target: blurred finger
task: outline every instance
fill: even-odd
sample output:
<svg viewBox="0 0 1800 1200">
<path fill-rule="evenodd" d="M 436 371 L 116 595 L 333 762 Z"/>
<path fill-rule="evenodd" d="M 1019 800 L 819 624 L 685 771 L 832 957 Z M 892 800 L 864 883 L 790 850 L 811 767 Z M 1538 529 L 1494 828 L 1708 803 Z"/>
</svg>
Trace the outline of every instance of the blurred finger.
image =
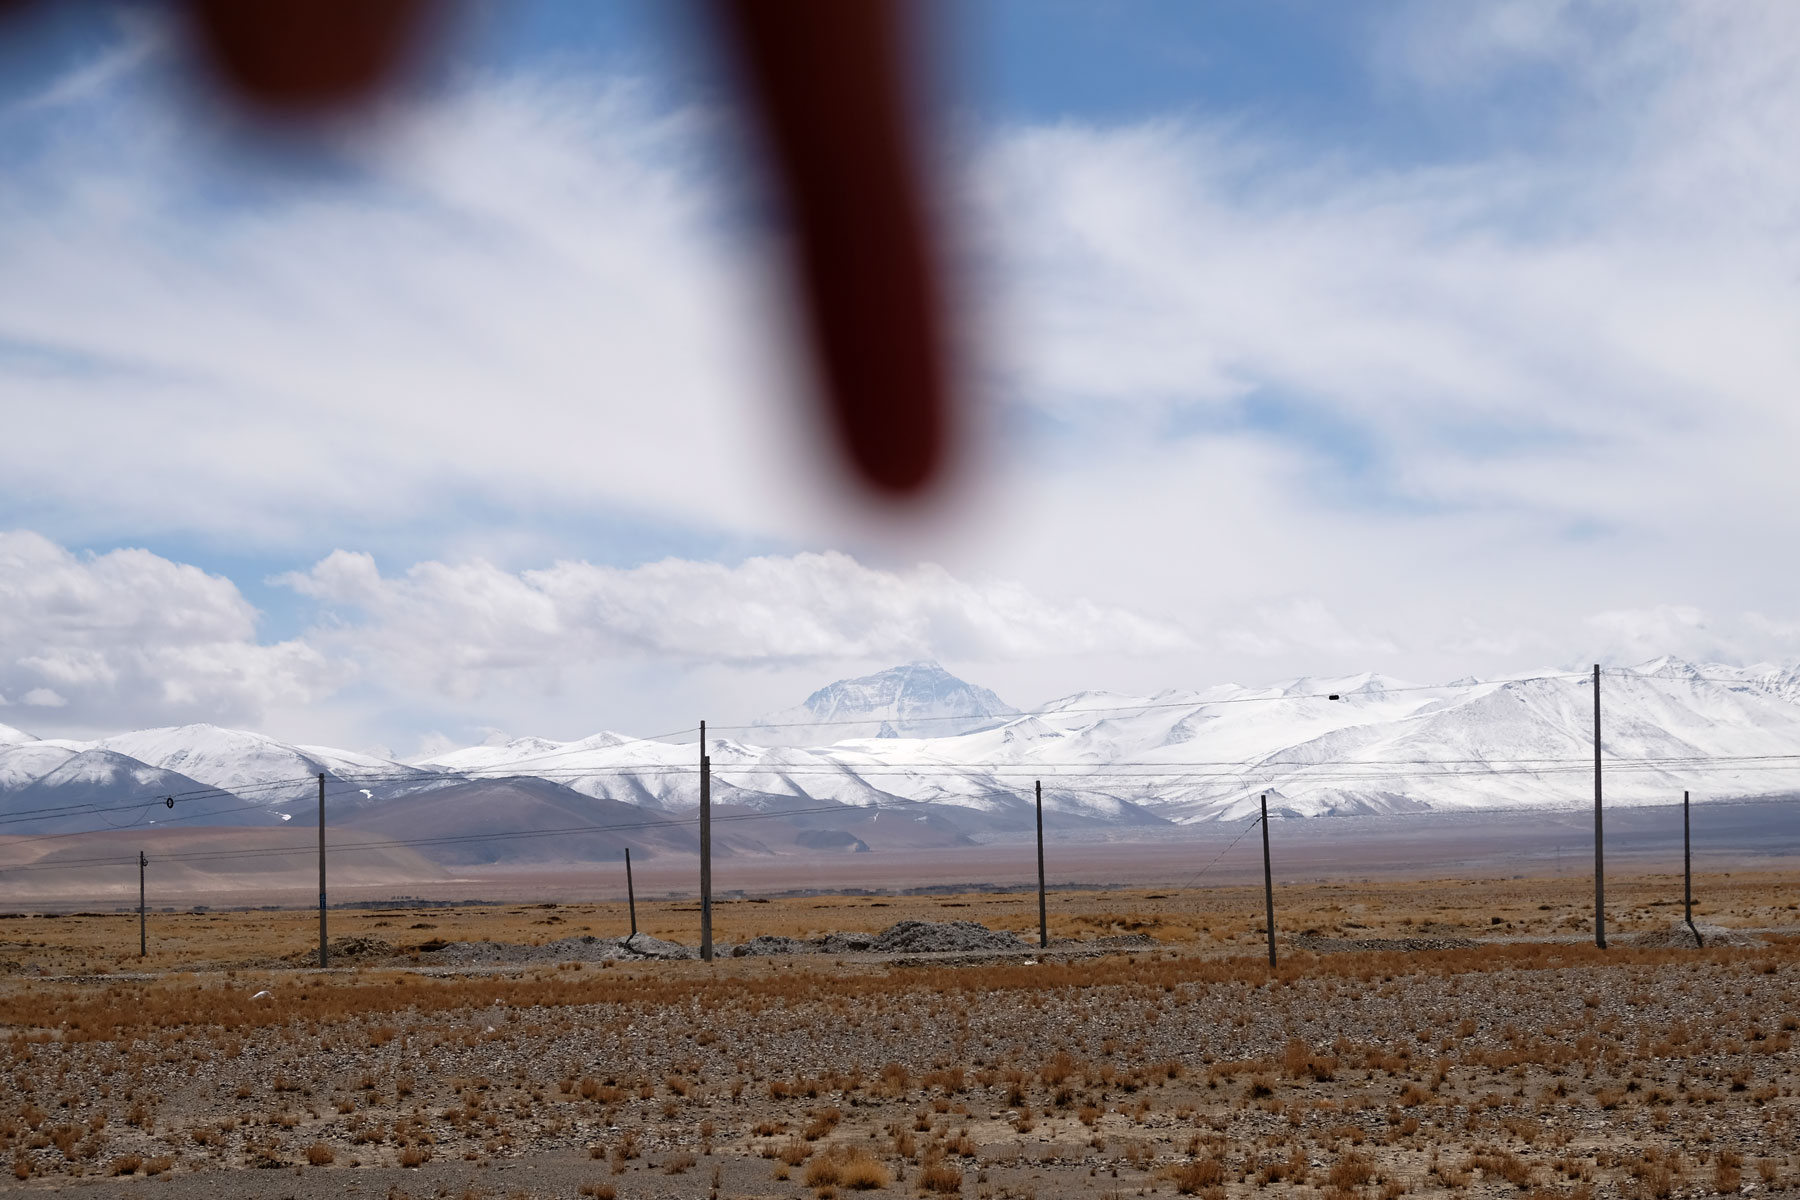
<svg viewBox="0 0 1800 1200">
<path fill-rule="evenodd" d="M 419 45 L 428 18 L 437 5 L 431 0 L 189 0 L 188 6 L 200 44 L 222 82 L 251 105 L 276 113 L 303 115 L 347 106 L 369 97 L 396 78 L 410 54 Z"/>
<path fill-rule="evenodd" d="M 859 477 L 879 492 L 898 497 L 919 492 L 941 474 L 951 428 L 941 301 L 914 137 L 916 124 L 904 98 L 898 4 L 885 0 L 717 0 L 745 67 L 745 78 L 793 224 L 801 287 L 830 422 Z"/>
</svg>

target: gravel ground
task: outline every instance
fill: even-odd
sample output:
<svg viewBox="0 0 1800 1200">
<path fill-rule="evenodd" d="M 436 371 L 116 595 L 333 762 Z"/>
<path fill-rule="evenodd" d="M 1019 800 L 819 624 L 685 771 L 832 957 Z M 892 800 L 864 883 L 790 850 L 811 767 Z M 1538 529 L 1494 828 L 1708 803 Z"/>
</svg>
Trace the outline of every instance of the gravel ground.
<svg viewBox="0 0 1800 1200">
<path fill-rule="evenodd" d="M 878 934 L 836 932 L 813 940 L 764 935 L 736 945 L 721 942 L 714 946 L 717 958 L 782 956 L 812 954 L 964 954 L 1025 949 L 1027 945 L 1014 934 L 967 921 L 931 922 L 908 920 L 896 924 Z M 697 959 L 697 949 L 639 934 L 631 938 L 574 937 L 536 945 L 487 941 L 445 943 L 418 956 L 422 964 L 453 966 L 508 966 L 643 959 Z M 394 948 L 377 938 L 345 939 L 346 956 L 359 964 L 398 957 Z M 336 962 L 339 943 L 331 944 Z"/>
<path fill-rule="evenodd" d="M 915 1193 L 931 1168 L 959 1174 L 958 1195 L 994 1199 L 1175 1190 L 1174 1172 L 1215 1162 L 1220 1193 L 1379 1200 L 1406 1195 L 1545 1195 L 1652 1200 L 1730 1192 L 1783 1196 L 1796 1178 L 1795 1032 L 1800 1031 L 1800 956 L 1791 944 L 1681 952 L 1522 946 L 1298 956 L 1274 977 L 1255 960 L 1149 954 L 1026 965 L 1018 938 L 953 926 L 888 930 L 896 947 L 1007 941 L 1014 957 L 992 966 L 910 968 L 789 951 L 712 964 L 617 958 L 525 964 L 517 977 L 287 971 L 91 986 L 9 984 L 9 1064 L 0 1079 L 0 1143 L 11 1187 L 149 1187 L 160 1196 L 575 1196 L 580 1186 L 612 1185 L 620 1197 L 704 1196 L 717 1195 L 815 1196 L 804 1174 L 823 1146 L 864 1145 L 896 1176 L 888 1194 Z M 617 942 L 576 938 L 569 943 L 603 955 Z"/>
</svg>

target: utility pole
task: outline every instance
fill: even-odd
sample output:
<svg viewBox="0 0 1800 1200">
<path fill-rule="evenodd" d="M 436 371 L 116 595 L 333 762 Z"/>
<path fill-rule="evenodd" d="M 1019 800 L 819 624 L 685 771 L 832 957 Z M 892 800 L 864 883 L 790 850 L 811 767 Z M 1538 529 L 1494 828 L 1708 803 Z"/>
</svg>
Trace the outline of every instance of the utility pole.
<svg viewBox="0 0 1800 1200">
<path fill-rule="evenodd" d="M 144 852 L 140 850 L 139 858 L 140 876 L 140 901 L 138 911 L 140 919 L 140 958 L 146 957 L 147 953 L 146 896 L 145 885 L 145 871 L 147 864 L 147 859 Z"/>
<path fill-rule="evenodd" d="M 627 946 L 635 938 L 637 931 L 637 924 L 635 914 L 635 897 L 632 876 L 630 849 L 625 847 L 625 869 L 627 877 L 630 932 L 626 941 Z"/>
<path fill-rule="evenodd" d="M 1272 971 L 1277 965 L 1277 955 L 1275 935 L 1270 846 L 1267 806 L 1267 796 L 1265 792 L 1261 797 L 1261 818 L 1265 880 L 1266 927 L 1269 965 Z"/>
<path fill-rule="evenodd" d="M 1040 780 L 1035 782 L 1036 808 L 1036 826 L 1039 922 L 1040 928 L 1040 949 L 1047 949 L 1048 945 L 1043 830 L 1042 789 Z"/>
<path fill-rule="evenodd" d="M 711 813 L 710 758 L 707 752 L 705 720 L 700 722 L 700 810 L 699 819 L 700 841 L 701 939 L 700 955 L 703 961 L 712 962 L 714 955 L 712 928 L 711 895 Z"/>
<path fill-rule="evenodd" d="M 1686 923 L 1695 939 L 1696 947 L 1703 946 L 1703 941 L 1694 923 L 1692 915 L 1691 839 L 1689 816 L 1689 792 L 1684 791 L 1683 800 L 1684 864 L 1684 911 Z"/>
<path fill-rule="evenodd" d="M 319 882 L 319 936 L 318 963 L 321 968 L 328 967 L 327 929 L 326 846 L 325 803 L 325 775 L 322 771 L 317 777 L 318 784 Z"/>
<path fill-rule="evenodd" d="M 1592 677 L 1594 717 L 1593 728 L 1594 775 L 1594 841 L 1595 863 L 1595 938 L 1597 947 L 1604 950 L 1606 946 L 1605 929 L 1603 824 L 1602 793 L 1602 750 L 1601 687 L 1600 664 L 1594 664 Z"/>
</svg>

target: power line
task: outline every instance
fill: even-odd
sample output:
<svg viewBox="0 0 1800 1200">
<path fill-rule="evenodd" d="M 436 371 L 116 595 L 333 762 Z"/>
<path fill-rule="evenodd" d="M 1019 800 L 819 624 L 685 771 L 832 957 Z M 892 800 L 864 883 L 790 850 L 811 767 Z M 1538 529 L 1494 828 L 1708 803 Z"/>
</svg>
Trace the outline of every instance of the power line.
<svg viewBox="0 0 1800 1200">
<path fill-rule="evenodd" d="M 1044 709 L 1006 714 L 1003 723 L 1022 717 L 1146 711 L 1174 708 L 1204 708 L 1217 705 L 1278 702 L 1310 699 L 1339 700 L 1349 696 L 1367 695 L 1373 698 L 1402 693 L 1496 687 L 1517 683 L 1587 678 L 1586 673 L 1554 673 L 1542 675 L 1382 688 L 1368 693 L 1348 692 L 1286 693 L 1264 696 L 1246 696 L 1128 704 L 1089 708 Z M 752 730 L 874 724 L 887 719 L 865 717 L 852 719 L 711 726 L 716 730 Z M 980 719 L 953 715 L 900 718 L 906 724 Z"/>
<path fill-rule="evenodd" d="M 1196 763 L 1117 762 L 1094 766 L 1072 762 L 1005 764 L 872 764 L 792 766 L 778 771 L 748 763 L 734 770 L 748 772 L 768 771 L 779 776 L 848 776 L 862 781 L 898 776 L 914 779 L 965 780 L 1047 777 L 1063 791 L 1113 792 L 1096 784 L 1160 784 L 1164 786 L 1286 776 L 1303 783 L 1368 782 L 1390 779 L 1433 780 L 1583 774 L 1590 768 L 1578 758 L 1494 759 L 1316 760 L 1300 763 L 1210 760 Z M 125 811 L 151 811 L 173 799 L 186 803 L 207 796 L 229 798 L 310 783 L 316 776 L 151 796 L 139 801 L 107 806 L 76 805 L 61 809 L 33 809 L 0 817 L 0 826 Z M 1800 754 L 1727 756 L 1690 755 L 1615 761 L 1610 770 L 1632 773 L 1673 773 L 1679 771 L 1770 771 L 1800 767 Z M 614 775 L 624 777 L 689 774 L 694 768 L 685 764 L 614 764 L 589 768 L 502 774 L 448 773 L 441 777 L 447 786 L 468 782 L 542 779 L 553 784 Z M 280 801 L 274 799 L 171 817 L 156 824 L 205 819 L 250 811 L 269 811 Z M 359 785 L 414 781 L 409 774 L 341 779 L 333 794 L 345 796 L 368 791 Z M 107 828 L 39 835 L 11 840 L 17 844 L 79 836 Z M 408 796 L 427 796 L 441 788 L 424 787 Z M 723 767 L 719 771 L 728 778 L 735 768 Z"/>
<path fill-rule="evenodd" d="M 1233 840 L 1209 861 L 1185 881 L 1177 885 L 1173 890 L 1185 890 L 1191 887 L 1215 865 L 1251 831 L 1257 827 L 1263 819 L 1259 812 L 1244 827 Z"/>
</svg>

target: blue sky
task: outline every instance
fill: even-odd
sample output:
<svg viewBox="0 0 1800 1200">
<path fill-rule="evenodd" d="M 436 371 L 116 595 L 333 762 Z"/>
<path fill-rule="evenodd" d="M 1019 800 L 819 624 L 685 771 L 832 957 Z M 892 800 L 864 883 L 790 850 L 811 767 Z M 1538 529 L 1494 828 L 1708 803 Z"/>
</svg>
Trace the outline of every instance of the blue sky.
<svg viewBox="0 0 1800 1200">
<path fill-rule="evenodd" d="M 160 4 L 41 5 L 0 46 L 0 721 L 49 735 L 206 719 L 355 747 L 473 741 L 494 728 L 564 737 L 756 716 L 841 675 L 931 656 L 1021 705 L 1090 686 L 1138 691 L 1370 669 L 1429 679 L 1664 653 L 1752 661 L 1800 654 L 1793 574 L 1796 323 L 1796 20 L 1786 7 L 1503 0 L 1478 5 L 1002 0 L 941 5 L 924 42 L 977 435 L 952 498 L 922 515 L 876 514 L 845 493 L 815 438 L 777 270 L 703 9 L 659 3 L 493 3 L 471 6 L 420 87 L 372 121 L 282 157 L 259 148 L 177 84 L 182 30 Z"/>
</svg>

